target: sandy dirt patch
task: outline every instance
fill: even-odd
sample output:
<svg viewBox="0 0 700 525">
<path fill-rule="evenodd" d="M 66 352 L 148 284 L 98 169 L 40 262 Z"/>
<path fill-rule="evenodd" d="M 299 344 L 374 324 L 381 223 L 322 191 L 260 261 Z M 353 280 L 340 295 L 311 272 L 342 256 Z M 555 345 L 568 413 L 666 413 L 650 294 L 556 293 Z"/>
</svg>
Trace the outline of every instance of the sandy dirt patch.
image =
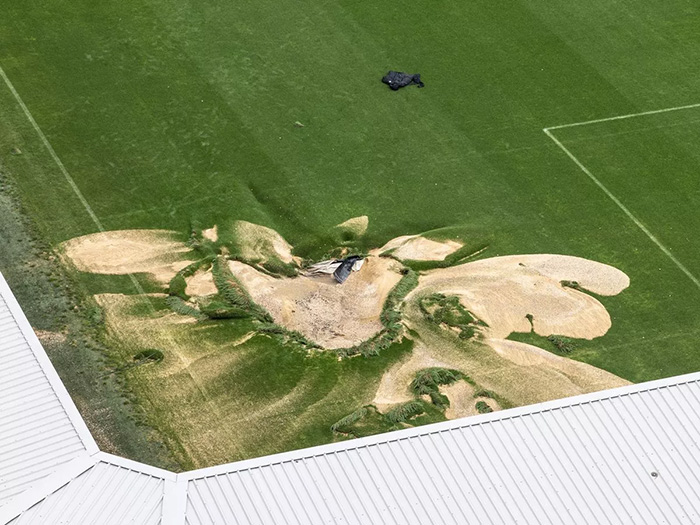
<svg viewBox="0 0 700 525">
<path fill-rule="evenodd" d="M 380 254 L 393 249 L 392 255 L 401 260 L 443 260 L 449 255 L 462 247 L 463 245 L 455 241 L 450 240 L 441 242 L 429 239 L 416 235 L 410 236 L 403 236 L 393 239 L 377 250 L 376 253 Z"/>
<path fill-rule="evenodd" d="M 168 283 L 177 272 L 188 265 L 190 261 L 182 260 L 190 249 L 183 243 L 176 240 L 176 233 L 165 230 L 121 230 L 91 234 L 71 239 L 61 245 L 65 256 L 81 271 L 103 274 L 114 274 L 121 275 L 137 273 L 149 273 L 160 283 Z"/>
<path fill-rule="evenodd" d="M 292 246 L 278 233 L 274 230 L 270 228 L 245 221 L 235 221 L 233 226 L 236 237 L 237 248 L 241 257 L 247 261 L 263 263 L 272 257 L 276 257 L 286 263 L 298 263 L 298 259 L 292 255 Z"/>
<path fill-rule="evenodd" d="M 380 382 L 373 402 L 385 410 L 392 405 L 413 399 L 408 387 L 419 369 L 432 367 L 440 367 L 459 370 L 473 380 L 478 388 L 492 391 L 513 405 L 519 406 L 571 396 L 629 384 L 626 380 L 587 364 L 550 354 L 540 348 L 524 354 L 513 352 L 509 340 L 504 343 L 509 348 L 503 349 L 497 342 L 478 340 L 461 341 L 457 335 L 426 321 L 415 300 L 409 298 L 405 310 L 405 321 L 410 328 L 419 334 L 415 340 L 412 354 L 386 371 Z M 458 397 L 457 402 L 449 416 L 460 414 L 468 415 L 479 399 L 473 399 L 470 407 Z M 482 399 L 495 410 L 500 407 L 492 399 Z"/>
<path fill-rule="evenodd" d="M 186 279 L 187 287 L 186 285 L 185 293 L 189 296 L 204 296 L 216 294 L 218 291 L 215 285 L 211 270 L 204 271 L 200 270 L 193 275 Z"/>
<path fill-rule="evenodd" d="M 448 419 L 454 419 L 471 416 L 480 414 L 475 405 L 480 401 L 485 403 L 494 411 L 502 409 L 495 400 L 488 397 L 479 396 L 475 398 L 476 391 L 474 387 L 465 381 L 461 380 L 451 385 L 440 386 L 440 392 L 448 397 L 450 404 L 445 411 L 445 417 Z"/>
<path fill-rule="evenodd" d="M 357 236 L 361 236 L 367 231 L 369 224 L 369 217 L 365 215 L 352 218 L 337 225 L 336 228 L 343 231 L 347 231 Z"/>
<path fill-rule="evenodd" d="M 65 343 L 67 339 L 66 335 L 60 332 L 49 331 L 43 330 L 34 329 L 35 334 L 43 346 L 48 346 Z"/>
<path fill-rule="evenodd" d="M 450 385 L 444 385 L 439 388 L 440 392 L 446 396 L 450 402 L 450 406 L 445 411 L 445 416 L 449 419 L 454 419 L 468 416 L 476 414 L 474 394 L 475 394 L 475 388 L 464 380 L 460 380 Z"/>
<path fill-rule="evenodd" d="M 409 357 L 396 364 L 385 373 L 382 378 L 374 398 L 371 403 L 376 406 L 379 411 L 384 413 L 397 404 L 414 400 L 414 395 L 410 389 L 410 385 L 418 372 L 427 368 L 453 368 L 439 358 L 439 352 L 434 352 L 423 345 L 417 344 Z"/>
<path fill-rule="evenodd" d="M 524 265 L 537 271 L 543 275 L 558 281 L 570 280 L 577 281 L 582 288 L 597 294 L 605 296 L 613 296 L 620 293 L 630 285 L 629 277 L 623 272 L 612 266 L 579 257 L 546 254 L 536 255 L 507 256 L 498 258 L 501 264 L 509 265 L 512 261 Z"/>
<path fill-rule="evenodd" d="M 219 226 L 215 225 L 213 227 L 206 229 L 202 230 L 202 237 L 213 242 L 217 242 L 218 240 L 218 227 Z"/>
<path fill-rule="evenodd" d="M 385 258 L 369 257 L 360 271 L 353 273 L 345 284 L 339 286 L 331 276 L 323 275 L 312 277 L 301 276 L 293 278 L 274 278 L 264 274 L 245 264 L 237 261 L 230 261 L 229 265 L 234 275 L 240 279 L 255 301 L 269 311 L 277 323 L 297 331 L 326 348 L 332 349 L 353 346 L 375 335 L 382 327 L 379 317 L 384 303 L 390 291 L 401 278 L 396 262 Z"/>
<path fill-rule="evenodd" d="M 527 367 L 539 367 L 553 369 L 567 377 L 572 383 L 584 390 L 593 391 L 627 385 L 629 382 L 604 370 L 578 361 L 553 354 L 535 346 L 519 342 L 501 339 L 489 339 L 484 341 L 502 357 L 518 366 Z"/>
<path fill-rule="evenodd" d="M 610 266 L 574 257 L 551 255 L 524 255 L 485 259 L 448 268 L 429 271 L 420 277 L 419 287 L 412 294 L 424 291 L 435 291 L 458 296 L 465 307 L 490 326 L 485 331 L 489 338 L 504 339 L 512 332 L 530 332 L 531 326 L 526 316 L 532 314 L 535 333 L 545 336 L 555 334 L 584 339 L 590 339 L 604 335 L 611 326 L 611 319 L 605 307 L 596 299 L 587 294 L 561 285 L 560 280 L 565 279 L 578 281 L 593 291 L 605 291 L 608 295 L 621 292 L 630 282 L 624 273 Z"/>
</svg>

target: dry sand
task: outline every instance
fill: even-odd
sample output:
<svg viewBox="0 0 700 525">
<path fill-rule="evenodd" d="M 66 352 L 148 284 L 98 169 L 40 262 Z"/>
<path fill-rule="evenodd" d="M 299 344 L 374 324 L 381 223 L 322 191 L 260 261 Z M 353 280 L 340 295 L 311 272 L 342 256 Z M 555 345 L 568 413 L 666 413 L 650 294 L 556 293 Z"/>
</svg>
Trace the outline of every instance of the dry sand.
<svg viewBox="0 0 700 525">
<path fill-rule="evenodd" d="M 630 384 L 625 380 L 591 365 L 555 355 L 533 346 L 505 340 L 512 331 L 530 332 L 531 326 L 525 315 L 533 314 L 535 331 L 542 335 L 556 334 L 588 339 L 604 335 L 610 326 L 610 318 L 602 303 L 585 293 L 561 286 L 560 280 L 573 280 L 595 293 L 612 295 L 620 292 L 630 284 L 627 276 L 613 267 L 575 257 L 548 255 L 527 255 L 486 259 L 448 268 L 427 271 L 419 279 L 419 286 L 406 298 L 404 312 L 406 324 L 419 334 L 414 346 L 413 354 L 387 371 L 379 385 L 374 401 L 383 412 L 395 404 L 412 399 L 408 386 L 419 369 L 437 366 L 456 369 L 466 374 L 482 388 L 491 390 L 517 406 L 534 403 Z M 451 331 L 442 329 L 426 321 L 416 303 L 419 296 L 435 292 L 459 296 L 464 306 L 490 325 L 482 330 L 481 339 L 463 342 Z M 459 417 L 475 413 L 476 399 L 468 400 L 467 388 L 460 386 L 444 387 L 452 405 L 446 417 Z M 492 399 L 482 399 L 495 410 L 499 407 Z"/>
<path fill-rule="evenodd" d="M 485 332 L 489 338 L 503 339 L 513 332 L 529 332 L 531 327 L 526 315 L 532 315 L 535 332 L 544 336 L 555 334 L 584 339 L 590 339 L 604 335 L 611 326 L 611 319 L 605 307 L 596 299 L 587 294 L 561 285 L 560 280 L 566 279 L 576 281 L 590 290 L 600 294 L 613 295 L 620 292 L 629 285 L 629 279 L 624 273 L 610 266 L 576 257 L 549 255 L 525 255 L 489 258 L 448 268 L 429 271 L 420 277 L 419 286 L 412 295 L 426 291 L 433 291 L 459 296 L 464 306 L 489 325 Z"/>
<path fill-rule="evenodd" d="M 233 274 L 240 279 L 255 301 L 271 313 L 276 322 L 289 329 L 296 330 L 324 347 L 333 349 L 353 346 L 375 335 L 382 327 L 379 317 L 387 295 L 400 279 L 397 263 L 391 259 L 369 257 L 360 271 L 354 272 L 343 285 L 337 284 L 331 276 L 321 275 L 313 277 L 275 278 L 268 276 L 241 262 L 229 261 Z"/>
<path fill-rule="evenodd" d="M 449 364 L 440 359 L 439 352 L 433 352 L 424 345 L 416 344 L 411 355 L 407 358 L 391 367 L 383 376 L 372 403 L 380 412 L 385 413 L 396 404 L 408 402 L 415 398 L 410 389 L 410 384 L 420 370 L 433 367 L 444 368 L 452 368 Z"/>
<path fill-rule="evenodd" d="M 241 257 L 247 261 L 263 263 L 274 256 L 286 263 L 298 263 L 300 261 L 292 255 L 292 246 L 278 233 L 274 230 L 270 228 L 245 221 L 235 221 L 234 228 Z"/>
<path fill-rule="evenodd" d="M 586 391 L 594 391 L 628 384 L 630 383 L 602 369 L 571 359 L 556 355 L 538 347 L 520 342 L 501 339 L 489 339 L 485 342 L 505 359 L 521 367 L 532 367 L 549 368 L 565 376 L 575 385 Z"/>
<path fill-rule="evenodd" d="M 499 410 L 501 408 L 495 400 L 485 397 L 475 397 L 476 392 L 473 386 L 463 380 L 460 380 L 451 385 L 447 385 L 440 387 L 440 392 L 448 397 L 450 405 L 445 411 L 445 415 L 447 419 L 455 419 L 479 414 L 476 408 L 476 402 L 482 401 L 488 405 L 494 411 Z"/>
<path fill-rule="evenodd" d="M 202 230 L 202 237 L 213 242 L 217 242 L 218 240 L 218 227 L 219 226 L 215 225 L 213 227 L 206 229 Z"/>
<path fill-rule="evenodd" d="M 34 329 L 35 334 L 40 341 L 42 345 L 48 347 L 57 344 L 62 344 L 66 342 L 67 338 L 65 334 L 60 332 L 49 331 Z"/>
<path fill-rule="evenodd" d="M 427 368 L 455 368 L 460 366 L 447 356 L 447 360 L 441 360 L 438 352 L 434 351 L 419 343 L 414 347 L 414 351 L 409 358 L 395 365 L 388 371 L 383 376 L 378 389 L 372 402 L 380 412 L 385 413 L 395 406 L 413 400 L 414 396 L 410 389 L 410 384 L 418 372 Z M 444 413 L 448 420 L 478 414 L 475 405 L 477 401 L 483 400 L 496 411 L 500 408 L 494 400 L 480 397 L 475 399 L 475 388 L 464 380 L 460 380 L 451 385 L 444 385 L 439 388 L 440 392 L 448 397 L 450 405 Z"/>
<path fill-rule="evenodd" d="M 62 249 L 66 256 L 78 270 L 102 274 L 117 274 L 150 273 L 159 283 L 168 283 L 178 271 L 188 265 L 190 261 L 182 260 L 190 249 L 183 243 L 176 240 L 176 233 L 165 230 L 120 230 L 90 234 L 72 239 L 62 244 Z"/>
<path fill-rule="evenodd" d="M 218 291 L 215 285 L 211 270 L 207 270 L 205 271 L 199 270 L 192 276 L 186 279 L 187 285 L 185 292 L 188 296 L 204 296 L 216 294 Z"/>
<path fill-rule="evenodd" d="M 350 232 L 357 236 L 361 236 L 367 231 L 369 224 L 369 220 L 368 216 L 364 215 L 365 216 L 360 216 L 349 219 L 341 223 L 336 226 L 337 229 Z"/>
<path fill-rule="evenodd" d="M 410 236 L 403 236 L 393 239 L 380 248 L 374 251 L 377 255 L 393 249 L 392 255 L 401 260 L 443 260 L 449 255 L 464 246 L 456 241 L 447 240 L 449 241 L 439 242 L 416 235 Z"/>
</svg>

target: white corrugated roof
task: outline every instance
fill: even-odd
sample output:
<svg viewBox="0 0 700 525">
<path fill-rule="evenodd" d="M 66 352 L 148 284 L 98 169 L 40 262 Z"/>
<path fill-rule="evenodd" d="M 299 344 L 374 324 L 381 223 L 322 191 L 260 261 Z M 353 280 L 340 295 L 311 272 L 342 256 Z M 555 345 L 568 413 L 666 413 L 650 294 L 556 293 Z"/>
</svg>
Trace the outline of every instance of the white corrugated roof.
<svg viewBox="0 0 700 525">
<path fill-rule="evenodd" d="M 120 525 L 136 523 L 146 525 L 157 525 L 161 524 L 163 497 L 167 478 L 174 479 L 176 475 L 166 472 L 164 477 L 156 473 L 146 473 L 140 464 L 125 465 L 123 459 L 112 457 L 103 458 L 73 476 L 67 483 L 36 503 L 10 523 L 14 525 L 58 524 L 79 524 Z"/>
<path fill-rule="evenodd" d="M 96 452 L 98 448 L 68 394 L 4 280 L 0 277 L 0 506 L 25 490 L 60 467 L 78 456 Z"/>
<path fill-rule="evenodd" d="M 0 282 L 0 443 L 11 445 L 0 449 L 0 524 L 55 523 L 83 525 L 120 523 L 179 525 L 224 524 L 461 524 L 560 523 L 663 524 L 700 523 L 700 414 L 700 373 L 432 425 L 178 474 L 98 452 L 49 362 L 1 277 Z M 32 399 L 27 419 L 16 411 L 18 398 Z M 35 432 L 46 417 L 51 423 L 52 432 Z"/>
<path fill-rule="evenodd" d="M 534 406 L 430 426 L 189 473 L 186 514 L 187 524 L 323 524 L 327 523 L 440 524 L 490 523 L 575 524 L 608 523 L 661 524 L 700 523 L 700 451 L 697 444 L 700 437 L 700 384 L 697 373 L 675 381 L 631 387 Z"/>
</svg>

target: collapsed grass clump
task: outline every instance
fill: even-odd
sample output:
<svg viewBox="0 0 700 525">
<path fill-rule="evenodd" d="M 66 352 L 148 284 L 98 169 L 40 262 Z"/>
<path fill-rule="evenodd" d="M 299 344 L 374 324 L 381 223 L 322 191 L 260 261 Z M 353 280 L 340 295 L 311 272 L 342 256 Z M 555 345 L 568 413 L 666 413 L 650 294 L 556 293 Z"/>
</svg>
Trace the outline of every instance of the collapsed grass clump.
<svg viewBox="0 0 700 525">
<path fill-rule="evenodd" d="M 435 293 L 419 299 L 419 306 L 421 311 L 426 319 L 431 322 L 438 325 L 444 325 L 459 331 L 459 337 L 462 339 L 469 339 L 475 336 L 477 327 L 486 326 L 486 323 L 474 317 L 460 302 L 459 297 L 455 296 L 448 296 L 439 293 Z"/>
<path fill-rule="evenodd" d="M 477 244 L 465 245 L 454 252 L 448 255 L 442 260 L 406 260 L 400 261 L 406 266 L 415 271 L 424 271 L 455 266 L 459 264 L 463 264 L 472 259 L 480 255 L 489 248 L 488 242 L 475 243 Z M 392 251 L 381 255 L 393 257 Z"/>
<path fill-rule="evenodd" d="M 364 418 L 367 414 L 367 408 L 363 407 L 342 418 L 331 426 L 332 432 L 348 433 L 351 426 L 359 421 Z"/>
<path fill-rule="evenodd" d="M 560 282 L 561 286 L 571 288 L 579 291 L 583 291 L 583 290 L 578 281 L 567 280 L 563 280 L 561 281 Z"/>
<path fill-rule="evenodd" d="M 218 291 L 220 298 L 224 301 L 231 307 L 247 312 L 249 316 L 264 322 L 273 323 L 272 317 L 266 310 L 255 303 L 245 288 L 232 273 L 228 267 L 227 260 L 224 256 L 218 256 L 213 260 L 212 267 L 212 273 L 215 285 Z"/>
<path fill-rule="evenodd" d="M 476 402 L 475 407 L 475 408 L 479 414 L 484 414 L 493 412 L 493 410 L 485 401 L 481 400 Z"/>
<path fill-rule="evenodd" d="M 165 300 L 168 307 L 175 313 L 182 315 L 190 316 L 200 320 L 208 317 L 202 312 L 193 306 L 189 304 L 179 296 L 169 295 Z"/>
<path fill-rule="evenodd" d="M 563 336 L 557 335 L 551 335 L 546 338 L 555 348 L 558 352 L 565 353 L 570 353 L 576 349 L 576 342 L 572 339 Z"/>
<path fill-rule="evenodd" d="M 310 349 L 321 349 L 322 347 L 304 336 L 304 335 L 297 331 L 287 329 L 275 323 L 264 323 L 257 326 L 258 332 L 270 335 L 282 343 L 295 343 Z"/>
<path fill-rule="evenodd" d="M 425 410 L 422 403 L 418 401 L 410 401 L 395 408 L 386 413 L 385 417 L 388 422 L 395 425 L 395 424 L 402 423 L 416 416 L 423 414 Z"/>
<path fill-rule="evenodd" d="M 439 393 L 439 387 L 443 385 L 450 385 L 461 379 L 468 379 L 462 373 L 456 370 L 440 368 L 430 368 L 419 371 L 410 386 L 412 392 L 417 396 L 427 395 L 435 406 L 442 409 L 450 405 L 449 399 L 443 394 Z"/>
<path fill-rule="evenodd" d="M 155 349 L 147 349 L 137 353 L 133 357 L 134 362 L 144 363 L 150 361 L 156 362 L 160 362 L 164 359 L 164 355 L 162 351 Z"/>
</svg>

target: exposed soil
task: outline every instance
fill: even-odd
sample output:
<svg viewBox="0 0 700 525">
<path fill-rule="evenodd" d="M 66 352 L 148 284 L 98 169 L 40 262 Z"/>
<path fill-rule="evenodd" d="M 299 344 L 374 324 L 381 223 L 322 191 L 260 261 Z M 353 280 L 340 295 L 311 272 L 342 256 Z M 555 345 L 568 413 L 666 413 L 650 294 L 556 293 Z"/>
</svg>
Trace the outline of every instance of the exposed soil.
<svg viewBox="0 0 700 525">
<path fill-rule="evenodd" d="M 610 266 L 575 257 L 556 255 L 524 255 L 485 259 L 448 268 L 428 271 L 420 277 L 419 285 L 412 295 L 428 291 L 434 291 L 458 296 L 465 307 L 489 325 L 484 331 L 489 338 L 503 339 L 513 332 L 530 332 L 531 326 L 526 316 L 531 315 L 535 332 L 544 336 L 556 334 L 577 338 L 590 339 L 604 335 L 611 326 L 611 319 L 605 307 L 596 299 L 585 293 L 561 285 L 560 280 L 566 279 L 578 282 L 592 291 L 609 295 L 618 293 L 628 286 L 629 280 L 624 273 Z"/>
<path fill-rule="evenodd" d="M 402 361 L 396 364 L 384 374 L 374 398 L 371 403 L 376 406 L 379 411 L 384 413 L 397 404 L 410 401 L 415 398 L 410 389 L 410 384 L 420 370 L 433 367 L 454 368 L 440 358 L 439 352 L 435 352 L 420 344 L 416 344 L 410 356 Z"/>
<path fill-rule="evenodd" d="M 234 230 L 241 258 L 247 261 L 264 262 L 268 260 L 272 257 L 275 257 L 286 263 L 299 263 L 298 259 L 292 255 L 292 246 L 278 233 L 274 230 L 270 228 L 245 221 L 235 221 L 234 226 Z"/>
<path fill-rule="evenodd" d="M 218 240 L 218 227 L 219 226 L 215 225 L 213 227 L 206 229 L 202 230 L 202 237 L 213 242 L 217 242 Z"/>
<path fill-rule="evenodd" d="M 67 339 L 66 335 L 60 332 L 48 331 L 44 330 L 34 329 L 35 334 L 41 343 L 45 347 L 49 347 L 56 344 L 60 345 L 66 343 Z"/>
<path fill-rule="evenodd" d="M 204 296 L 216 294 L 218 291 L 214 282 L 211 270 L 207 270 L 205 271 L 199 270 L 192 276 L 186 279 L 187 285 L 185 292 L 188 296 Z"/>
<path fill-rule="evenodd" d="M 352 218 L 337 225 L 336 228 L 341 230 L 350 232 L 355 235 L 359 236 L 363 235 L 367 231 L 369 224 L 369 219 L 366 215 Z"/>
<path fill-rule="evenodd" d="M 478 412 L 475 407 L 476 400 L 474 398 L 475 390 L 473 386 L 463 380 L 459 380 L 451 385 L 444 385 L 439 388 L 440 392 L 448 397 L 450 405 L 445 411 L 445 416 L 449 419 L 454 419 L 477 414 Z"/>
<path fill-rule="evenodd" d="M 78 270 L 102 274 L 118 274 L 149 273 L 160 283 L 168 283 L 177 272 L 189 264 L 185 258 L 190 249 L 183 243 L 176 240 L 176 233 L 165 230 L 121 230 L 91 234 L 75 238 L 63 243 L 60 248 L 67 258 Z"/>
<path fill-rule="evenodd" d="M 377 391 L 373 403 L 385 411 L 391 405 L 413 399 L 408 387 L 418 370 L 431 367 L 441 367 L 459 370 L 471 378 L 480 387 L 494 392 L 514 405 L 520 406 L 626 385 L 628 381 L 588 364 L 555 355 L 535 347 L 523 348 L 509 341 L 476 339 L 467 341 L 460 340 L 457 335 L 426 321 L 415 300 L 409 296 L 404 311 L 406 324 L 418 334 L 411 355 L 385 372 Z M 456 401 L 447 417 L 469 415 L 478 399 L 473 399 L 467 404 L 460 392 L 453 401 L 447 390 L 451 402 Z M 495 410 L 500 408 L 493 399 L 482 399 Z"/>
<path fill-rule="evenodd" d="M 629 382 L 599 368 L 571 359 L 559 356 L 535 346 L 519 342 L 501 339 L 489 339 L 485 342 L 505 359 L 519 366 L 538 368 L 548 368 L 554 370 L 567 377 L 572 383 L 583 391 L 595 391 L 629 384 Z"/>
<path fill-rule="evenodd" d="M 449 255 L 462 247 L 463 245 L 455 241 L 450 240 L 441 242 L 425 238 L 417 235 L 411 236 L 403 236 L 393 239 L 377 250 L 375 251 L 379 254 L 393 249 L 392 255 L 401 260 L 443 260 Z"/>
<path fill-rule="evenodd" d="M 551 255 L 525 255 L 486 259 L 448 268 L 426 271 L 420 276 L 418 287 L 405 299 L 405 323 L 419 334 L 411 355 L 387 371 L 379 383 L 372 403 L 382 412 L 414 398 L 409 386 L 418 371 L 432 366 L 461 370 L 478 384 L 518 406 L 627 384 L 625 380 L 592 366 L 546 352 L 540 348 L 506 340 L 509 333 L 534 331 L 544 336 L 552 334 L 588 339 L 604 335 L 611 325 L 610 315 L 599 301 L 585 292 L 561 285 L 562 280 L 576 281 L 581 288 L 602 295 L 614 295 L 630 285 L 626 275 L 613 267 L 574 257 Z M 400 264 L 392 259 L 369 256 L 361 270 L 353 273 L 345 284 L 339 286 L 330 275 L 275 278 L 240 261 L 229 261 L 229 267 L 250 293 L 254 300 L 270 312 L 276 322 L 330 349 L 350 347 L 372 337 L 381 330 L 380 314 L 389 292 L 401 279 Z M 237 359 L 233 354 L 215 362 L 207 357 L 221 354 L 222 344 L 201 337 L 195 319 L 163 310 L 147 317 L 128 313 L 144 298 L 105 293 L 95 298 L 105 311 L 107 327 L 125 347 L 137 350 L 147 345 L 167 349 L 165 361 L 157 368 L 159 377 L 187 376 L 193 390 L 203 394 L 205 377 L 214 377 Z M 63 244 L 63 253 L 79 270 L 115 274 L 146 272 L 165 284 L 189 262 L 184 259 L 189 248 L 175 240 L 173 232 L 133 230 L 92 234 Z M 417 298 L 432 291 L 458 296 L 464 307 L 489 325 L 480 329 L 480 339 L 464 342 L 456 334 L 426 322 L 415 303 Z M 235 224 L 239 254 L 244 260 L 262 262 L 275 258 L 287 263 L 297 262 L 288 243 L 274 230 L 238 220 Z M 462 246 L 454 241 L 439 242 L 416 236 L 397 237 L 374 254 L 393 248 L 396 258 L 439 261 Z M 474 387 L 463 380 L 440 389 L 451 401 L 445 417 L 454 418 L 477 414 L 476 402 L 482 400 L 495 410 L 500 408 L 494 399 L 474 397 Z M 218 293 L 210 270 L 199 271 L 187 279 L 186 293 L 195 297 Z M 256 421 L 307 392 L 306 385 L 298 385 L 297 389 L 255 415 Z M 226 349 L 242 345 L 255 334 L 251 332 L 237 341 L 228 341 Z M 362 217 L 343 222 L 344 227 L 363 227 Z M 204 402 L 215 417 L 224 417 L 205 395 Z M 215 226 L 205 233 L 211 241 L 218 237 Z"/>
<path fill-rule="evenodd" d="M 379 317 L 386 298 L 391 290 L 401 278 L 396 261 L 386 258 L 368 257 L 360 271 L 354 272 L 343 285 L 338 285 L 330 275 L 320 275 L 312 277 L 301 276 L 293 278 L 273 278 L 241 262 L 229 261 L 231 270 L 241 281 L 256 302 L 268 310 L 277 323 L 289 329 L 298 331 L 326 348 L 336 349 L 353 346 L 375 335 L 382 327 Z"/>
</svg>

